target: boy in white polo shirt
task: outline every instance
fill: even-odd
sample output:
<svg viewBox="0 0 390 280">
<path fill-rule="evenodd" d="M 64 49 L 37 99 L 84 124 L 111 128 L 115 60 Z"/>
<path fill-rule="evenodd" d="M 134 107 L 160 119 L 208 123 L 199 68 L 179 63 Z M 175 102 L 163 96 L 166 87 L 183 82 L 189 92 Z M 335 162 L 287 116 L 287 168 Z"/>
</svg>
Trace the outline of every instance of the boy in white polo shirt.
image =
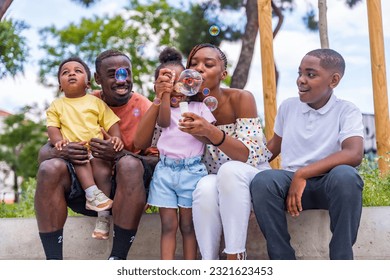
<svg viewBox="0 0 390 280">
<path fill-rule="evenodd" d="M 280 106 L 276 118 L 273 137 L 268 143 L 267 147 L 273 154 L 271 160 L 281 153 L 282 170 L 266 170 L 256 175 L 251 184 L 251 194 L 256 218 L 267 241 L 267 248 L 270 259 L 295 259 L 295 250 L 291 247 L 285 211 L 295 217 L 302 211 L 308 209 L 329 209 L 332 238 L 330 244 L 330 259 L 353 259 L 352 247 L 356 240 L 361 216 L 363 182 L 355 168 L 360 164 L 363 157 L 363 130 L 362 115 L 358 108 L 350 102 L 338 99 L 332 92 L 339 83 L 345 71 L 345 61 L 339 53 L 330 49 L 318 49 L 309 52 L 303 58 L 299 67 L 297 82 L 299 97 L 286 99 Z"/>
</svg>

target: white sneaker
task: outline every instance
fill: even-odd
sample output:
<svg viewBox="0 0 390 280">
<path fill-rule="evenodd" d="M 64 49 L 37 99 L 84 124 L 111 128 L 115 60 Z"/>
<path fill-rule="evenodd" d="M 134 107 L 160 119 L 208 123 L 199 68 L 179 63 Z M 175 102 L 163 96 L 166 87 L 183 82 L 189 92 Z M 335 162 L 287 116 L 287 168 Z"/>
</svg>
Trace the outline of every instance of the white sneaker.
<svg viewBox="0 0 390 280">
<path fill-rule="evenodd" d="M 92 238 L 94 238 L 100 240 L 106 240 L 109 238 L 110 226 L 110 216 L 106 217 L 102 216 L 103 217 L 97 217 L 95 228 L 92 234 Z"/>
<path fill-rule="evenodd" d="M 98 189 L 93 192 L 93 198 L 89 199 L 90 198 L 86 197 L 86 209 L 91 210 L 97 211 L 98 212 L 110 209 L 112 206 L 113 201 L 105 195 L 102 191 Z"/>
</svg>

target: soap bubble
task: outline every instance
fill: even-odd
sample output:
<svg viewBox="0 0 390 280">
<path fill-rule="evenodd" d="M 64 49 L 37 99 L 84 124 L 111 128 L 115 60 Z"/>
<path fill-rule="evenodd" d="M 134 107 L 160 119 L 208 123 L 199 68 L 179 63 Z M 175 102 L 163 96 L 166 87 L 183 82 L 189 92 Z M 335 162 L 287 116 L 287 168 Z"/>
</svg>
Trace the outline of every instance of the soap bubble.
<svg viewBox="0 0 390 280">
<path fill-rule="evenodd" d="M 203 101 L 204 104 L 208 107 L 211 112 L 215 110 L 218 106 L 218 101 L 215 97 L 211 96 L 207 96 L 209 97 L 206 97 Z"/>
<path fill-rule="evenodd" d="M 122 67 L 120 68 L 118 68 L 115 72 L 115 78 L 118 82 L 122 82 L 126 81 L 127 77 L 128 77 L 128 73 L 126 69 Z"/>
<path fill-rule="evenodd" d="M 187 96 L 192 96 L 197 94 L 199 90 L 203 80 L 201 74 L 198 72 L 192 69 L 187 69 L 182 72 L 175 86 L 175 91 L 176 91 L 183 94 Z"/>
<path fill-rule="evenodd" d="M 171 104 L 174 105 L 178 104 L 179 101 L 178 98 L 174 97 L 173 96 L 170 100 Z"/>
<path fill-rule="evenodd" d="M 136 47 L 136 52 L 138 56 L 143 56 L 145 53 L 145 45 L 143 44 L 141 44 Z"/>
<path fill-rule="evenodd" d="M 206 96 L 210 94 L 210 90 L 208 88 L 204 88 L 202 91 L 203 95 Z"/>
<path fill-rule="evenodd" d="M 220 28 L 216 25 L 212 25 L 211 27 L 210 25 L 209 32 L 211 36 L 218 36 L 220 32 Z"/>
<path fill-rule="evenodd" d="M 135 117 L 139 117 L 141 113 L 141 112 L 139 108 L 134 108 L 133 110 L 133 114 Z"/>
</svg>

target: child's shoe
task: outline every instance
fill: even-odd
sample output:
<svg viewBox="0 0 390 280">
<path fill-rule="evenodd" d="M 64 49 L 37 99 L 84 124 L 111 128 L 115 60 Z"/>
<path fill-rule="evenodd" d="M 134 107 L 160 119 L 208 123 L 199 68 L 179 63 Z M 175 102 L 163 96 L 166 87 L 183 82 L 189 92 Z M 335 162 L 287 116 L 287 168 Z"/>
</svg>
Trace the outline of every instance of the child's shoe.
<svg viewBox="0 0 390 280">
<path fill-rule="evenodd" d="M 110 209 L 112 206 L 113 201 L 105 195 L 102 191 L 98 189 L 93 192 L 93 197 L 91 198 L 86 197 L 86 209 L 91 210 L 97 211 L 98 212 Z"/>
<path fill-rule="evenodd" d="M 92 234 L 92 238 L 94 238 L 100 240 L 106 240 L 109 238 L 110 224 L 110 216 L 105 217 L 103 216 L 99 217 L 97 217 L 95 228 Z"/>
</svg>

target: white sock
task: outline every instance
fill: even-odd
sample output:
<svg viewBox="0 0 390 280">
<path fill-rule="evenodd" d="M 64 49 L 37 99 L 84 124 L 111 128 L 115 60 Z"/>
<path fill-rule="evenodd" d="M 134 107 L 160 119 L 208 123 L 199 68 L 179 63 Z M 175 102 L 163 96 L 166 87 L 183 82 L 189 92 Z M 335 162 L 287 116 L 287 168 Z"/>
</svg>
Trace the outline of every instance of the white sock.
<svg viewBox="0 0 390 280">
<path fill-rule="evenodd" d="M 97 212 L 98 213 L 98 217 L 109 217 L 110 215 L 110 211 L 106 210 Z"/>
<path fill-rule="evenodd" d="M 94 192 L 99 189 L 97 187 L 96 185 L 93 185 L 85 189 L 86 196 L 88 199 L 92 199 L 94 196 Z"/>
</svg>

